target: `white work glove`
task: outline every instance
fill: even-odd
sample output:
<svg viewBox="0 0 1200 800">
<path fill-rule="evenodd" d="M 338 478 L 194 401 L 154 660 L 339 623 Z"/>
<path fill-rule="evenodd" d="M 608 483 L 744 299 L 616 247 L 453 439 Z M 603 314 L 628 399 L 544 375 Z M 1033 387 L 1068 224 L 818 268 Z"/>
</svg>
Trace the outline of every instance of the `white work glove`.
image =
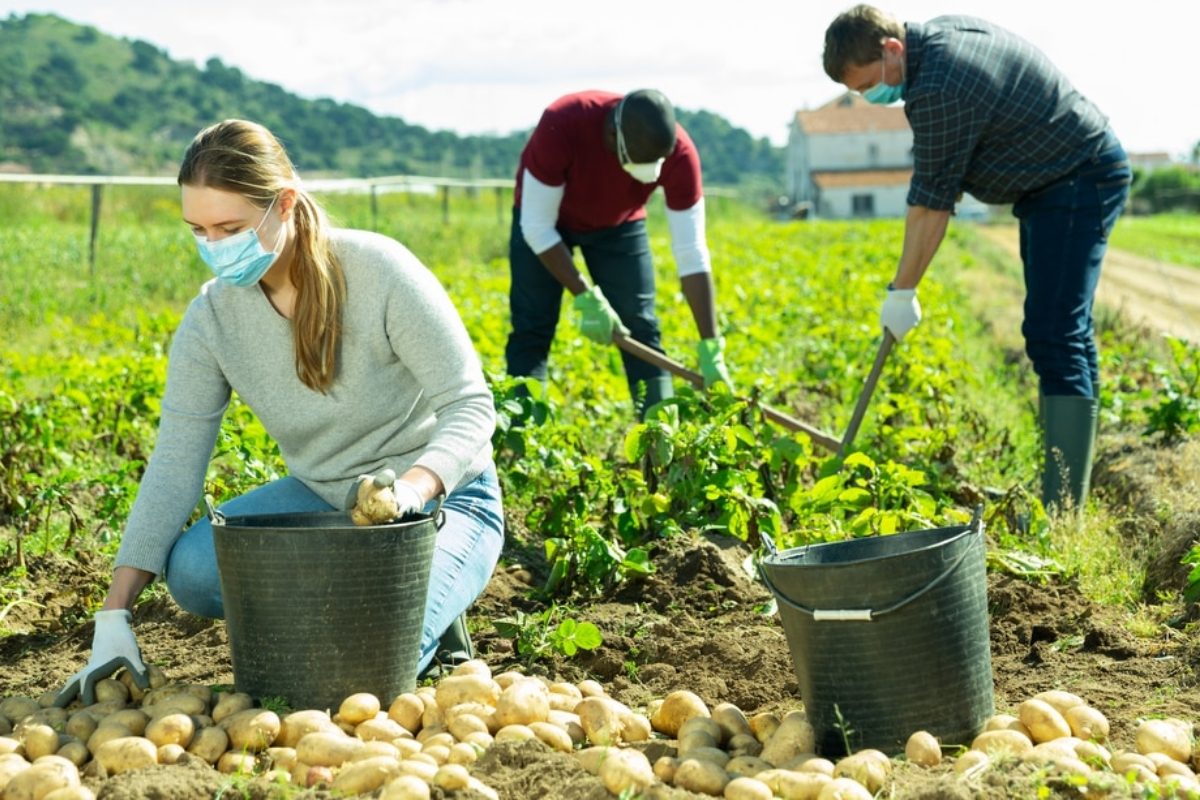
<svg viewBox="0 0 1200 800">
<path fill-rule="evenodd" d="M 148 673 L 131 627 L 132 614 L 126 609 L 98 610 L 94 616 L 94 631 L 91 656 L 86 666 L 72 677 L 55 698 L 54 706 L 65 707 L 78 696 L 85 707 L 95 703 L 95 686 L 98 681 L 111 676 L 122 667 L 128 669 L 135 683 L 144 690 L 150 688 Z"/>
<path fill-rule="evenodd" d="M 354 503 L 351 513 L 352 521 L 358 525 L 382 524 L 421 511 L 426 503 L 418 489 L 409 482 L 396 478 L 393 470 L 385 469 L 374 475 L 361 475 L 351 491 Z"/>
<path fill-rule="evenodd" d="M 902 339 L 904 335 L 917 325 L 921 318 L 921 308 L 914 289 L 894 289 L 889 286 L 880 314 L 880 321 L 883 328 L 892 333 L 896 340 Z"/>
</svg>

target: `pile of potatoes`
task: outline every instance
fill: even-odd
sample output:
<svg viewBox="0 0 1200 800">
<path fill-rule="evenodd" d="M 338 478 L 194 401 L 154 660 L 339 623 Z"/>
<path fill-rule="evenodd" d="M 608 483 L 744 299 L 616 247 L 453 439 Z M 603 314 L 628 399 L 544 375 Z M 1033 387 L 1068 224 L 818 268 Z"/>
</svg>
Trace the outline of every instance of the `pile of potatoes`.
<svg viewBox="0 0 1200 800">
<path fill-rule="evenodd" d="M 12 697 L 0 701 L 0 800 L 95 800 L 86 782 L 153 765 L 205 762 L 223 773 L 304 787 L 327 787 L 346 796 L 379 791 L 381 800 L 429 799 L 432 786 L 450 792 L 466 788 L 495 799 L 498 794 L 470 773 L 471 765 L 495 742 L 536 740 L 554 750 L 572 755 L 613 794 L 640 793 L 661 784 L 731 800 L 866 800 L 884 788 L 895 762 L 879 750 L 862 750 L 834 762 L 815 754 L 816 733 L 802 711 L 747 715 L 730 702 L 709 707 L 692 691 L 674 691 L 640 714 L 610 696 L 597 681 L 555 682 L 511 671 L 493 675 L 486 663 L 476 660 L 460 665 L 439 683 L 397 696 L 386 709 L 373 694 L 351 694 L 336 711 L 302 710 L 280 716 L 241 692 L 214 693 L 210 686 L 169 683 L 158 668 L 151 668 L 151 688 L 143 693 L 126 675 L 98 682 L 93 706 L 55 709 L 51 692 L 39 699 Z M 1162 796 L 1194 797 L 1200 790 L 1194 770 L 1200 763 L 1190 724 L 1180 720 L 1144 720 L 1136 731 L 1135 752 L 1109 752 L 1105 716 L 1073 694 L 1052 690 L 1022 702 L 1015 715 L 996 715 L 952 767 L 967 779 L 999 762 L 1028 761 L 1086 779 L 1087 797 L 1100 797 L 1119 781 L 1154 788 Z M 912 734 L 905 751 L 906 761 L 929 768 L 943 763 L 943 746 L 924 731 Z"/>
<path fill-rule="evenodd" d="M 253 774 L 265 780 L 307 787 L 327 787 L 346 796 L 382 790 L 381 800 L 429 799 L 432 785 L 450 791 L 469 788 L 487 797 L 498 798 L 497 793 L 469 773 L 469 766 L 494 742 L 536 739 L 557 750 L 570 753 L 590 735 L 593 742 L 639 741 L 651 738 L 650 720 L 607 696 L 597 682 L 553 683 L 512 671 L 493 676 L 487 664 L 478 660 L 462 664 L 437 684 L 399 695 L 385 709 L 372 694 L 358 693 L 344 699 L 337 711 L 303 710 L 283 715 L 258 707 L 247 693 L 216 693 L 205 685 L 168 683 L 158 668 L 151 668 L 151 688 L 143 693 L 126 675 L 98 682 L 94 705 L 64 709 L 53 707 L 53 692 L 38 699 L 14 697 L 0 701 L 0 796 L 5 800 L 94 800 L 94 794 L 80 778 L 104 778 L 127 771 L 199 758 L 226 774 Z"/>
<path fill-rule="evenodd" d="M 973 741 L 970 750 L 955 760 L 955 770 L 961 774 L 976 775 L 987 769 L 995 759 L 1018 760 L 1052 766 L 1059 772 L 1083 777 L 1094 796 L 1100 796 L 1117 782 L 1133 781 L 1135 793 L 1140 794 L 1153 785 L 1156 796 L 1186 798 L 1200 796 L 1200 784 L 1195 771 L 1200 768 L 1200 747 L 1195 747 L 1192 723 L 1178 719 L 1145 719 L 1136 727 L 1134 751 L 1108 750 L 1109 723 L 1103 713 L 1088 705 L 1081 697 L 1066 691 L 1052 690 L 1037 694 L 1018 705 L 1015 715 L 997 715 L 988 720 L 983 731 Z M 908 756 L 914 761 L 914 742 L 910 738 Z"/>
</svg>

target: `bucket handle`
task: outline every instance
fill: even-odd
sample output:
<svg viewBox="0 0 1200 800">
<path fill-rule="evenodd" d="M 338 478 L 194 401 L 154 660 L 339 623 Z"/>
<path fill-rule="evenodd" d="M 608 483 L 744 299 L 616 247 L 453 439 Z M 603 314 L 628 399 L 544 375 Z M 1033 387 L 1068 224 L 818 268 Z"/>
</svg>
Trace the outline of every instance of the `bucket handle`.
<svg viewBox="0 0 1200 800">
<path fill-rule="evenodd" d="M 226 523 L 226 516 L 215 505 L 213 496 L 210 494 L 205 494 L 204 499 L 207 515 L 212 526 L 224 526 Z"/>
<path fill-rule="evenodd" d="M 814 621 L 872 621 L 877 618 L 897 611 L 918 599 L 938 585 L 955 572 L 970 550 L 965 548 L 951 565 L 930 582 L 909 595 L 892 604 L 881 609 L 813 609 L 795 602 L 781 593 L 770 580 L 760 562 L 758 566 L 761 579 L 774 596 L 788 606 L 796 610 L 812 616 Z M 983 529 L 982 514 L 982 505 L 975 508 L 968 530 L 974 533 L 981 533 Z"/>
</svg>

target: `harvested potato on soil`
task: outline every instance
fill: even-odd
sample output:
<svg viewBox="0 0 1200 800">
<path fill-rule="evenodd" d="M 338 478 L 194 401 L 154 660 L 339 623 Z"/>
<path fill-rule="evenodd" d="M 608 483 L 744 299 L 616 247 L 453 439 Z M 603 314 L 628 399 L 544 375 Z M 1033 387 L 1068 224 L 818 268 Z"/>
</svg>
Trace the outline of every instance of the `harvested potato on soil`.
<svg viewBox="0 0 1200 800">
<path fill-rule="evenodd" d="M 94 751 L 95 760 L 102 766 L 107 774 L 112 775 L 143 768 L 157 763 L 157 747 L 149 740 L 142 737 L 126 736 L 106 741 Z"/>
<path fill-rule="evenodd" d="M 1148 719 L 1140 723 L 1135 733 L 1135 743 L 1138 752 L 1142 754 L 1160 753 L 1180 762 L 1190 761 L 1192 746 L 1190 735 L 1183 727 L 1170 721 L 1161 719 Z"/>
<path fill-rule="evenodd" d="M 912 734 L 907 741 L 905 749 L 905 755 L 908 761 L 920 766 L 929 767 L 937 766 L 942 760 L 941 748 L 936 738 L 930 733 L 926 731 L 919 731 Z"/>
<path fill-rule="evenodd" d="M 687 720 L 694 717 L 712 717 L 708 707 L 700 697 L 691 691 L 679 690 L 667 695 L 651 716 L 651 724 L 653 729 L 673 738 L 677 735 L 683 723 Z"/>
<path fill-rule="evenodd" d="M 1031 698 L 1021 703 L 1018 709 L 1018 717 L 1021 722 L 1029 731 L 1033 742 L 1040 743 L 1071 735 L 1071 730 L 1062 714 L 1047 702 L 1035 698 Z"/>
</svg>

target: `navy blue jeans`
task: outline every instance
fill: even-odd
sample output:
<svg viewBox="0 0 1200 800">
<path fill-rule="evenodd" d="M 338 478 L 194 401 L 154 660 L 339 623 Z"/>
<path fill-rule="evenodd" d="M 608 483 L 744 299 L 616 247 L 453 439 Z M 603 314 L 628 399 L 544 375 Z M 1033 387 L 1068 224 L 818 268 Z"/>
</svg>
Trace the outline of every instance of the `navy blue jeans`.
<svg viewBox="0 0 1200 800">
<path fill-rule="evenodd" d="M 634 339 L 662 353 L 661 334 L 655 310 L 655 278 L 644 219 L 592 232 L 574 232 L 560 228 L 559 232 L 568 249 L 580 249 L 589 273 Z M 510 241 L 510 309 L 512 329 L 506 347 L 508 375 L 546 378 L 548 356 L 559 319 L 564 287 L 545 267 L 523 238 L 519 225 L 519 209 L 514 209 Z M 638 397 L 637 383 L 656 381 L 669 377 L 667 372 L 621 351 L 623 362 L 632 397 Z"/>
<path fill-rule="evenodd" d="M 1132 176 L 1127 154 L 1110 130 L 1101 151 L 1072 173 L 1021 198 L 1012 208 L 1020 227 L 1020 246 L 1026 290 L 1022 331 L 1028 355 L 1039 378 L 1042 396 L 1064 396 L 1099 397 L 1099 374 L 1092 308 L 1108 237 L 1127 199 Z"/>
</svg>

